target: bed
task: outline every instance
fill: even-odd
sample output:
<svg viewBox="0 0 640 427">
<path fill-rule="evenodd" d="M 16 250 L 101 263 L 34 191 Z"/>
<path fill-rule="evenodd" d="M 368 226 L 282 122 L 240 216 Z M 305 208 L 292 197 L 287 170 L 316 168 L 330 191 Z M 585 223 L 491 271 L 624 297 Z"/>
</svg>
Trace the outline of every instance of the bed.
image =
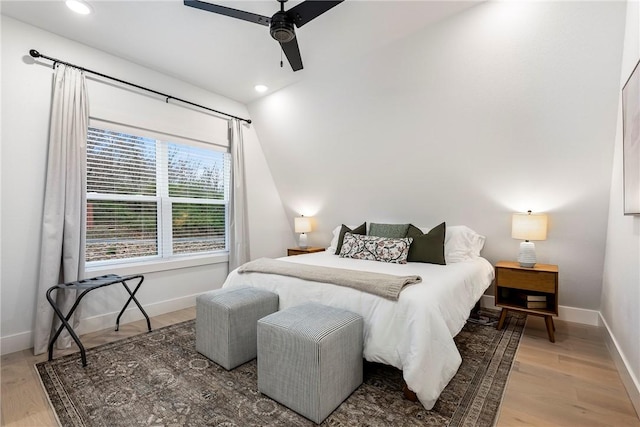
<svg viewBox="0 0 640 427">
<path fill-rule="evenodd" d="M 408 286 L 401 290 L 397 302 L 351 288 L 286 276 L 251 272 L 239 274 L 237 269 L 230 273 L 222 287 L 241 286 L 251 286 L 273 291 L 280 296 L 280 310 L 310 301 L 345 309 L 361 314 L 364 319 L 364 358 L 368 361 L 390 365 L 402 370 L 407 387 L 414 393 L 427 410 L 432 408 L 441 392 L 455 374 L 461 363 L 461 357 L 452 338 L 462 330 L 471 310 L 494 279 L 493 265 L 479 255 L 465 256 L 455 262 L 447 261 L 447 265 L 412 262 L 398 264 L 340 257 L 334 254 L 334 250 L 331 246 L 328 251 L 280 258 L 284 262 L 390 274 L 399 276 L 420 275 L 422 282 Z"/>
</svg>

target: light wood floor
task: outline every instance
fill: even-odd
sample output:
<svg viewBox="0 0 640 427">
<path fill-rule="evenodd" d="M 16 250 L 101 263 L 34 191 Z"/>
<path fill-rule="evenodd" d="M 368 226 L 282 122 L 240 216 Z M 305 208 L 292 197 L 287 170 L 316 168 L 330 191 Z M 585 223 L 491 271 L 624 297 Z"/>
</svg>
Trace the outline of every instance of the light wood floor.
<svg viewBox="0 0 640 427">
<path fill-rule="evenodd" d="M 598 328 L 560 321 L 556 321 L 556 344 L 549 343 L 542 318 L 530 316 L 511 373 L 496 426 L 640 426 L 640 422 L 626 393 Z M 55 426 L 56 422 L 33 366 L 37 362 L 46 360 L 46 355 L 33 356 L 30 349 L 2 356 L 1 362 L 1 426 Z M 121 326 L 120 331 L 107 330 L 85 335 L 81 339 L 87 348 L 147 331 L 144 322 L 140 321 Z M 152 318 L 152 327 L 156 328 L 194 318 L 196 309 L 191 308 Z"/>
<path fill-rule="evenodd" d="M 640 426 L 640 421 L 627 394 L 607 348 L 600 328 L 556 320 L 555 343 L 549 342 L 543 317 L 529 316 L 509 379 L 498 420 L 497 426 Z"/>
</svg>

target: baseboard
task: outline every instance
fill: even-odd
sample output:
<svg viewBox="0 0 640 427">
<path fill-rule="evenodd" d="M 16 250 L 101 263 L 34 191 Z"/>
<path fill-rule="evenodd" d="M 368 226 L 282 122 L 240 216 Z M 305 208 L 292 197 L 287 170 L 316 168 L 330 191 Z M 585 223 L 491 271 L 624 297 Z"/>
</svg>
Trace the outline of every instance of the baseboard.
<svg viewBox="0 0 640 427">
<path fill-rule="evenodd" d="M 640 417 L 640 381 L 635 376 L 633 372 L 630 368 L 630 364 L 622 352 L 604 317 L 600 314 L 601 325 L 603 325 L 605 331 L 604 335 L 605 341 L 623 383 L 626 389 L 637 415 Z"/>
<path fill-rule="evenodd" d="M 599 326 L 600 313 L 598 311 L 566 306 L 559 306 L 559 314 L 557 318 L 560 320 L 589 325 L 594 326 Z M 481 306 L 486 308 L 495 309 L 501 309 L 495 306 L 495 297 L 491 295 L 483 295 L 481 301 Z"/>
<path fill-rule="evenodd" d="M 196 302 L 196 297 L 200 294 L 194 294 L 173 299 L 145 305 L 143 307 L 150 318 L 152 317 L 186 308 L 195 306 Z M 77 329 L 77 333 L 80 335 L 114 327 L 119 311 L 85 318 L 82 321 L 80 325 Z M 124 324 L 143 319 L 145 318 L 135 304 L 131 304 L 123 314 L 120 320 L 120 324 Z"/>
<path fill-rule="evenodd" d="M 559 314 L 558 319 L 566 321 L 584 324 L 594 326 L 600 326 L 599 319 L 599 311 L 566 306 L 559 306 Z"/>
<path fill-rule="evenodd" d="M 20 333 L 2 337 L 0 337 L 0 355 L 3 355 L 19 351 L 33 347 L 32 340 L 32 332 L 30 331 Z"/>
<path fill-rule="evenodd" d="M 196 297 L 200 294 L 194 294 L 170 300 L 144 305 L 145 312 L 151 317 L 195 306 Z M 82 323 L 76 332 L 80 335 L 114 327 L 117 316 L 119 311 L 108 313 L 82 319 Z M 7 354 L 31 348 L 33 345 L 31 331 L 24 332 L 0 338 L 0 354 Z M 135 304 L 132 304 L 123 314 L 120 320 L 121 325 L 145 318 Z"/>
</svg>

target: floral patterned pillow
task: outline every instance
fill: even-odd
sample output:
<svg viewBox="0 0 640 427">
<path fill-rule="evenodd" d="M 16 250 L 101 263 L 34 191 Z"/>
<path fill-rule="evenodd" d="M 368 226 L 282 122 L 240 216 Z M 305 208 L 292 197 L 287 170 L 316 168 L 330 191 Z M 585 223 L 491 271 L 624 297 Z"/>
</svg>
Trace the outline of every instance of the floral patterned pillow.
<svg viewBox="0 0 640 427">
<path fill-rule="evenodd" d="M 347 232 L 344 236 L 343 244 L 339 254 L 340 257 L 358 259 L 369 260 L 402 264 L 406 264 L 410 245 L 412 244 L 413 238 L 389 238 L 354 234 Z"/>
</svg>

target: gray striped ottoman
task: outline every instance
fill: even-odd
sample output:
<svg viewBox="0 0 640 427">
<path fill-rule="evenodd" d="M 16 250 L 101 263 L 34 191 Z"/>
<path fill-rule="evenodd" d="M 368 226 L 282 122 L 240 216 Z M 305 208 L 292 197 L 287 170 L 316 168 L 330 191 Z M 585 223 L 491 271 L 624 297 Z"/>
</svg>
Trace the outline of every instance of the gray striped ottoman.
<svg viewBox="0 0 640 427">
<path fill-rule="evenodd" d="M 277 294 L 265 290 L 249 287 L 232 287 L 211 291 L 198 296 L 196 302 L 196 350 L 223 367 L 228 370 L 232 369 L 256 357 L 257 351 L 257 320 L 278 310 L 279 298 Z"/>
<path fill-rule="evenodd" d="M 289 308 L 264 317 L 258 321 L 258 387 L 259 391 L 309 419 L 319 424 L 337 408 L 363 381 L 363 320 L 360 315 L 345 310 L 312 303 Z"/>
</svg>

